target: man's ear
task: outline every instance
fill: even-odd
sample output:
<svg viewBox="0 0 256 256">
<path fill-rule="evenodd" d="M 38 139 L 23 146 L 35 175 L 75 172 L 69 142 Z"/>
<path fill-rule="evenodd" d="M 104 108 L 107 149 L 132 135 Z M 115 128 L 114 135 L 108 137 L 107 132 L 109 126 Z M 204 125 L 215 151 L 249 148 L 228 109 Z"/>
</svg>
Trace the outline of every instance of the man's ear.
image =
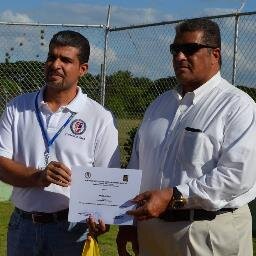
<svg viewBox="0 0 256 256">
<path fill-rule="evenodd" d="M 212 53 L 214 58 L 213 59 L 213 64 L 218 63 L 219 63 L 219 61 L 221 57 L 221 52 L 220 48 L 214 48 L 216 49 L 212 49 Z"/>
<path fill-rule="evenodd" d="M 87 73 L 88 69 L 88 63 L 84 63 L 80 65 L 80 77 L 81 77 Z"/>
</svg>

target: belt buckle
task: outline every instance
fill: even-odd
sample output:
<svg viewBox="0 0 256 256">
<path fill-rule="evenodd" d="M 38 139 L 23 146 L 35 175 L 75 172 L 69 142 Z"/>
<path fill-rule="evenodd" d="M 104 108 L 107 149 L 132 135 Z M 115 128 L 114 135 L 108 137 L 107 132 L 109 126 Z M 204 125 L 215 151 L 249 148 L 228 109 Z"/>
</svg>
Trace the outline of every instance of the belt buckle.
<svg viewBox="0 0 256 256">
<path fill-rule="evenodd" d="M 40 217 L 40 214 L 34 213 L 32 213 L 31 218 L 32 216 L 32 221 L 35 225 L 35 223 L 39 223 L 40 222 L 36 221 L 36 219 L 39 215 Z"/>
<path fill-rule="evenodd" d="M 35 219 L 36 214 L 32 213 L 31 218 L 32 216 L 32 221 L 33 223 L 37 223 Z"/>
</svg>

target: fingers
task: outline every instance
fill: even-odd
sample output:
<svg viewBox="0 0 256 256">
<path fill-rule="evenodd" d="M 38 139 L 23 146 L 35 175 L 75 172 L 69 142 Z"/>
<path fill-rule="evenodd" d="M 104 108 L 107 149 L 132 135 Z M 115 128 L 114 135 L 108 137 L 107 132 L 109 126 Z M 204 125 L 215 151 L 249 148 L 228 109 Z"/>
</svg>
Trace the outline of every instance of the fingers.
<svg viewBox="0 0 256 256">
<path fill-rule="evenodd" d="M 139 195 L 134 198 L 134 200 L 137 204 L 137 209 L 132 209 L 134 210 L 127 211 L 127 214 L 135 217 L 139 220 L 146 220 L 152 218 L 157 217 L 166 210 L 171 199 L 173 193 L 171 188 L 164 188 L 166 189 L 158 190 L 148 191 Z"/>
<path fill-rule="evenodd" d="M 102 221 L 104 220 L 99 219 L 98 222 L 99 222 L 98 226 L 99 224 L 99 230 L 101 230 L 101 232 L 105 233 L 109 231 L 110 227 L 111 226 L 106 224 Z"/>
<path fill-rule="evenodd" d="M 148 210 L 148 203 L 147 203 L 150 199 L 150 194 L 149 192 L 145 192 L 138 195 L 134 198 L 131 201 L 137 204 L 137 208 L 133 210 L 130 210 L 126 212 L 129 215 L 131 215 L 135 217 L 139 220 L 143 220 L 147 217 L 148 218 L 149 211 Z"/>
<path fill-rule="evenodd" d="M 88 238 L 85 240 L 90 241 L 92 240 L 92 236 L 88 234 L 87 237 Z"/>
<path fill-rule="evenodd" d="M 150 196 L 149 192 L 148 191 L 143 193 L 142 193 L 138 195 L 134 198 L 131 200 L 133 202 L 139 204 L 144 201 L 148 199 Z"/>
<path fill-rule="evenodd" d="M 153 217 L 150 213 L 147 207 L 147 204 L 144 205 L 136 209 L 127 211 L 127 214 L 130 215 L 131 215 L 137 218 L 137 220 L 141 221 L 144 220 L 148 219 Z"/>
<path fill-rule="evenodd" d="M 98 220 L 98 224 L 93 217 L 89 217 L 86 221 L 89 229 L 89 236 L 92 236 L 96 238 L 96 237 L 109 231 L 110 227 L 110 226 L 105 224 L 102 219 Z"/>
<path fill-rule="evenodd" d="M 149 212 L 148 207 L 150 200 L 150 196 L 149 192 L 145 192 L 143 193 L 138 195 L 132 200 L 137 203 L 137 208 L 132 210 L 127 211 L 126 213 L 135 217 L 139 220 L 144 220 L 147 216 L 148 218 Z"/>
<path fill-rule="evenodd" d="M 59 162 L 57 162 L 51 161 L 44 170 L 44 174 L 46 181 L 65 187 L 69 186 L 71 181 L 71 172 L 69 168 L 68 168 L 63 164 Z"/>
</svg>

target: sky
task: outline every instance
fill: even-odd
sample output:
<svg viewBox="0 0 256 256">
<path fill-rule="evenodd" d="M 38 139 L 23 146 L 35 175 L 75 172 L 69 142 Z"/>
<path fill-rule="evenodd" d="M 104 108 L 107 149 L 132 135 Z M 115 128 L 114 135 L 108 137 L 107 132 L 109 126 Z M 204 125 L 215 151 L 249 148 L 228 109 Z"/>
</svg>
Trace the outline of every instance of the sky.
<svg viewBox="0 0 256 256">
<path fill-rule="evenodd" d="M 110 25 L 114 27 L 158 22 L 203 16 L 208 16 L 236 12 L 244 4 L 242 11 L 245 12 L 252 11 L 256 11 L 256 0 L 180 0 L 176 1 L 166 0 L 131 0 L 127 1 L 121 0 L 111 0 L 107 1 L 101 0 L 91 0 L 87 1 L 77 0 L 56 0 L 52 1 L 44 0 L 28 0 L 24 1 L 16 0 L 2 0 L 0 4 L 0 21 L 9 22 L 31 22 L 42 23 L 65 24 L 84 24 L 88 25 L 101 24 L 106 24 L 106 20 L 108 5 L 111 5 L 111 12 Z"/>
</svg>

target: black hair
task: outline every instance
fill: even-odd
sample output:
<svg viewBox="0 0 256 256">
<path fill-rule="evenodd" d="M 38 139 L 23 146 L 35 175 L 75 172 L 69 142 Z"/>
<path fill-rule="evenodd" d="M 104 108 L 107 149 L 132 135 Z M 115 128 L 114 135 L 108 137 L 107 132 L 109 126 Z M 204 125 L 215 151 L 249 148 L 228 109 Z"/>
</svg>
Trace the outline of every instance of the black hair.
<svg viewBox="0 0 256 256">
<path fill-rule="evenodd" d="M 90 53 L 90 45 L 88 39 L 81 34 L 75 31 L 68 30 L 62 31 L 61 31 L 52 36 L 49 46 L 50 49 L 53 46 L 70 46 L 79 49 L 79 53 L 78 56 L 80 64 L 87 63 L 89 59 Z"/>
<path fill-rule="evenodd" d="M 186 20 L 176 26 L 176 34 L 177 36 L 186 32 L 203 31 L 203 39 L 202 37 L 203 42 L 201 43 L 208 45 L 221 49 L 221 38 L 220 31 L 219 27 L 217 23 L 209 19 L 205 18 L 198 18 L 194 19 Z"/>
</svg>

